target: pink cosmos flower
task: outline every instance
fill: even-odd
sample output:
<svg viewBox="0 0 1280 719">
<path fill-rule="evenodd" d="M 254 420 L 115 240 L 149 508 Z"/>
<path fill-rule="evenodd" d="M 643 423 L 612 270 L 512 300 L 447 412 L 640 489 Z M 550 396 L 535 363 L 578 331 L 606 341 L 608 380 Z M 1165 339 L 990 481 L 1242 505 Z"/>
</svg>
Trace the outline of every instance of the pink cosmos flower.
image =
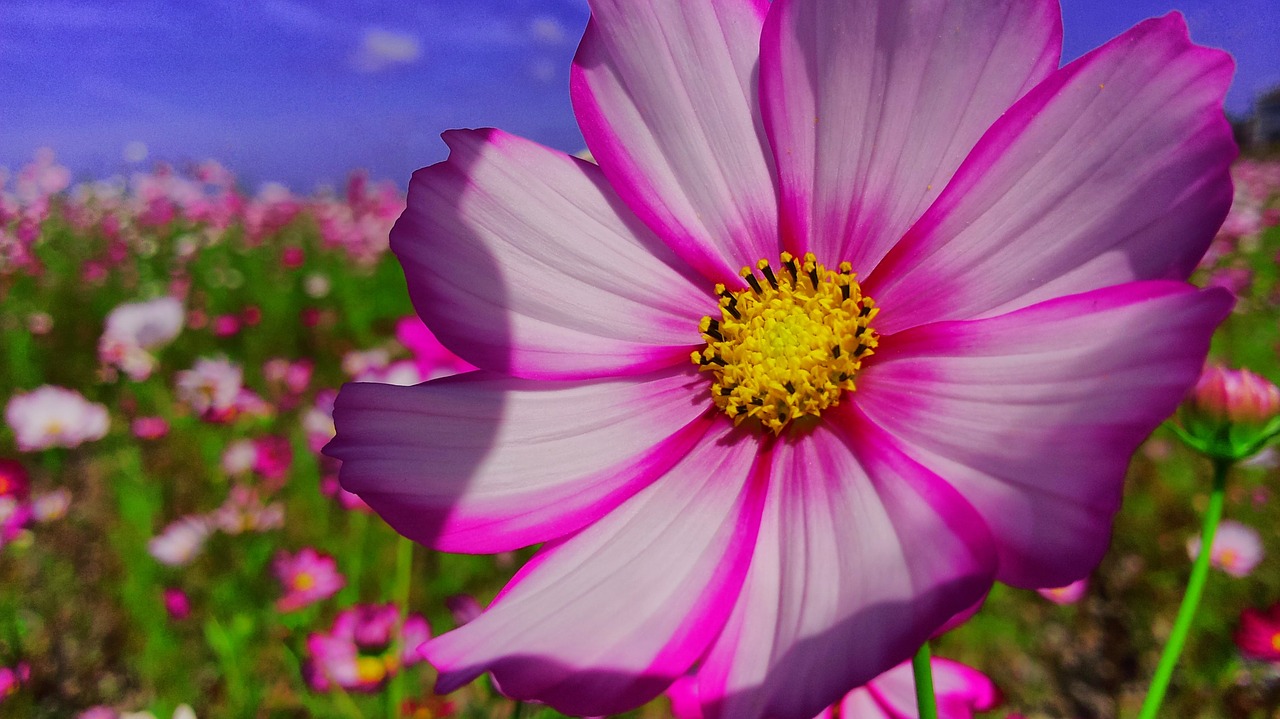
<svg viewBox="0 0 1280 719">
<path fill-rule="evenodd" d="M 24 500 L 28 497 L 30 488 L 29 477 L 25 468 L 19 461 L 8 459 L 0 459 L 0 497 L 10 497 L 20 501 Z"/>
<path fill-rule="evenodd" d="M 224 338 L 233 336 L 240 331 L 240 320 L 236 315 L 230 314 L 224 314 L 215 317 L 212 322 L 212 331 L 215 337 Z"/>
<path fill-rule="evenodd" d="M 104 331 L 99 341 L 98 350 L 100 360 L 105 364 L 121 370 L 134 381 L 146 380 L 154 369 L 156 360 L 151 351 L 166 345 L 178 336 L 183 326 L 185 313 L 181 301 L 172 297 L 162 297 L 150 301 L 124 304 L 113 309 L 106 318 Z"/>
<path fill-rule="evenodd" d="M 402 650 L 398 656 L 390 650 L 399 616 L 395 605 L 362 605 L 340 612 L 329 633 L 314 633 L 308 636 L 306 674 L 307 682 L 315 691 L 328 691 L 334 683 L 348 691 L 375 692 L 403 666 L 409 666 L 422 661 L 417 648 L 431 636 L 429 626 L 422 616 L 410 615 L 404 619 L 401 641 Z"/>
<path fill-rule="evenodd" d="M 38 523 L 48 522 L 63 518 L 66 514 L 71 504 L 71 495 L 69 490 L 63 488 L 33 496 L 30 502 L 31 518 Z"/>
<path fill-rule="evenodd" d="M 38 451 L 53 447 L 71 448 L 88 441 L 95 441 L 104 437 L 109 429 L 109 417 L 105 405 L 90 402 L 73 390 L 47 384 L 29 392 L 16 394 L 7 402 L 5 419 L 14 432 L 19 451 Z"/>
<path fill-rule="evenodd" d="M 228 444 L 222 453 L 220 463 L 223 470 L 228 476 L 236 477 L 247 473 L 252 470 L 257 454 L 253 440 L 247 439 L 239 439 Z"/>
<path fill-rule="evenodd" d="M 1235 577 L 1247 577 L 1263 558 L 1263 547 L 1260 535 L 1256 530 L 1239 522 L 1231 520 L 1223 520 L 1214 538 L 1210 561 L 1213 566 Z M 1187 541 L 1187 550 L 1192 561 L 1199 555 L 1202 542 L 1200 536 L 1192 536 Z"/>
<path fill-rule="evenodd" d="M 172 619 L 179 620 L 185 619 L 190 615 L 191 609 L 189 597 L 185 592 L 178 588 L 170 587 L 163 590 L 163 602 L 167 613 Z"/>
<path fill-rule="evenodd" d="M 224 358 L 203 358 L 196 361 L 192 368 L 177 373 L 176 384 L 178 397 L 190 406 L 197 413 L 203 416 L 215 415 L 233 410 L 239 397 L 243 380 L 243 372 L 241 367 Z"/>
<path fill-rule="evenodd" d="M 16 693 L 22 686 L 30 680 L 30 666 L 24 662 L 20 662 L 13 667 L 0 667 L 0 702 Z"/>
<path fill-rule="evenodd" d="M 293 461 L 292 447 L 287 437 L 272 435 L 255 438 L 252 442 L 254 453 L 253 461 L 251 466 L 253 471 L 267 481 L 269 486 L 279 486 L 287 476 Z"/>
<path fill-rule="evenodd" d="M 1056 604 L 1063 605 L 1073 604 L 1081 600 L 1088 591 L 1088 578 L 1083 578 L 1062 587 L 1050 588 L 1044 588 L 1037 590 L 1041 596 Z"/>
<path fill-rule="evenodd" d="M 1233 369 L 1215 364 L 1209 364 L 1204 367 L 1201 375 L 1188 397 L 1186 410 L 1196 418 L 1209 423 L 1228 423 L 1261 426 L 1280 416 L 1280 388 L 1268 380 L 1246 369 Z"/>
<path fill-rule="evenodd" d="M 910 719 L 918 719 L 913 671 L 910 660 L 897 666 L 847 694 L 836 704 L 821 711 L 817 719 Z M 939 719 L 972 719 L 976 713 L 992 710 L 1002 701 L 1000 693 L 991 680 L 981 672 L 955 661 L 935 657 L 931 661 Z M 675 681 L 667 692 L 675 719 L 703 719 L 695 679 L 689 675 Z"/>
<path fill-rule="evenodd" d="M 335 560 L 329 556 L 321 554 L 310 548 L 304 548 L 295 555 L 281 552 L 276 558 L 274 564 L 274 573 L 284 587 L 286 594 L 276 603 L 280 612 L 293 611 L 330 597 L 345 585 L 344 577 L 338 572 Z"/>
<path fill-rule="evenodd" d="M 151 440 L 160 438 L 166 435 L 170 429 L 169 424 L 163 417 L 153 416 L 135 418 L 131 424 L 131 431 L 134 436 L 140 439 L 147 440 Z"/>
<path fill-rule="evenodd" d="M 265 502 L 254 489 L 241 485 L 235 485 L 230 491 L 227 498 L 222 505 L 208 515 L 208 520 L 214 528 L 233 535 L 248 532 L 261 532 L 282 527 L 284 522 L 284 505 L 278 502 Z"/>
<path fill-rule="evenodd" d="M 306 434 L 308 446 L 313 452 L 319 452 L 334 435 L 333 410 L 336 394 L 334 390 L 323 390 L 317 393 L 313 405 L 304 411 L 301 418 L 301 423 Z"/>
<path fill-rule="evenodd" d="M 444 346 L 481 370 L 412 387 L 349 383 L 336 401 L 337 436 L 326 451 L 343 462 L 341 479 L 401 533 L 444 551 L 498 552 L 545 544 L 480 617 L 425 644 L 446 693 L 491 670 L 506 693 L 575 714 L 618 714 L 654 698 L 698 661 L 698 693 L 707 717 L 806 719 L 907 658 L 950 617 L 978 600 L 997 580 L 1024 588 L 1061 587 L 1090 573 L 1105 551 L 1129 456 L 1196 380 L 1214 327 L 1231 309 L 1230 293 L 1185 284 L 1232 202 L 1228 167 L 1237 153 L 1221 105 L 1233 69 L 1227 54 L 1192 44 L 1179 14 L 1148 21 L 1060 69 L 1060 11 L 1056 0 L 722 0 L 718 2 L 592 0 L 593 16 L 574 62 L 570 92 L 594 165 L 495 130 L 446 132 L 450 159 L 414 174 L 406 211 L 390 235 L 417 311 Z"/>
<path fill-rule="evenodd" d="M 1265 611 L 1251 608 L 1242 613 L 1240 626 L 1235 636 L 1236 645 L 1247 658 L 1264 661 L 1280 662 L 1280 602 Z"/>
<path fill-rule="evenodd" d="M 183 566 L 189 563 L 199 554 L 214 528 L 207 519 L 201 516 L 185 516 L 166 526 L 159 535 L 148 541 L 148 551 L 157 561 L 168 566 Z"/>
<path fill-rule="evenodd" d="M 0 496 L 0 549 L 20 536 L 23 531 L 31 523 L 32 517 L 30 505 L 11 496 Z"/>
</svg>

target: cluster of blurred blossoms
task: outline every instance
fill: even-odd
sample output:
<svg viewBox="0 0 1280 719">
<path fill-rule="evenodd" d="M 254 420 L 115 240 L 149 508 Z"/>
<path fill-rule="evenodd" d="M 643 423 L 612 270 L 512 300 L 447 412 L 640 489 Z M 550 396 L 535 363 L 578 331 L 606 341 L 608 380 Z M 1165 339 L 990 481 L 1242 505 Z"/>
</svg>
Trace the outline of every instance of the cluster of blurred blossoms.
<svg viewBox="0 0 1280 719">
<path fill-rule="evenodd" d="M 192 230 L 175 241 L 178 258 L 195 258 L 201 247 L 220 243 L 233 227 L 248 246 L 256 246 L 303 215 L 313 222 L 325 247 L 342 250 L 357 264 L 372 265 L 386 253 L 389 228 L 405 206 L 403 196 L 393 183 L 371 183 L 366 174 L 353 173 L 343 193 L 322 193 L 314 197 L 299 197 L 282 185 L 268 182 L 250 197 L 240 190 L 232 173 L 215 161 L 205 161 L 184 174 L 164 164 L 129 176 L 71 186 L 71 173 L 55 161 L 53 152 L 46 149 L 13 176 L 11 188 L 0 174 L 0 276 L 16 273 L 37 274 L 44 270 L 32 248 L 42 239 L 42 225 L 54 212 L 80 234 L 101 234 L 108 241 L 105 253 L 82 268 L 85 280 L 100 282 L 115 268 L 135 256 L 150 257 L 160 249 L 152 229 L 184 226 Z M 285 247 L 281 260 L 286 266 L 301 267 L 304 258 L 297 246 Z"/>
<path fill-rule="evenodd" d="M 144 447 L 184 441 L 193 423 L 206 426 L 220 442 L 220 460 L 197 471 L 218 471 L 223 501 L 167 517 L 145 545 L 151 561 L 168 568 L 155 592 L 171 621 L 180 622 L 207 610 L 208 595 L 189 588 L 183 574 L 216 536 L 257 535 L 285 528 L 284 488 L 305 473 L 296 470 L 294 436 L 310 455 L 305 466 L 320 468 L 317 490 L 341 508 L 367 514 L 368 506 L 337 484 L 338 461 L 319 454 L 334 433 L 333 408 L 336 386 L 317 386 L 314 361 L 275 356 L 247 369 L 232 340 L 263 323 L 265 308 L 250 304 L 228 310 L 207 285 L 233 289 L 246 281 L 234 262 L 209 270 L 207 254 L 267 253 L 284 273 L 306 273 L 301 284 L 307 298 L 327 298 L 333 285 L 313 251 L 340 258 L 337 266 L 371 276 L 388 252 L 388 230 L 404 207 L 404 196 L 392 183 L 371 183 L 365 174 L 354 173 L 343 191 L 300 197 L 279 185 L 265 185 L 255 195 L 244 194 L 231 173 L 215 162 L 205 162 L 184 173 L 163 165 L 131 177 L 71 186 L 71 174 L 46 151 L 12 176 L 0 170 L 0 294 L 47 275 L 51 253 L 41 251 L 60 232 L 90 240 L 79 247 L 91 256 L 78 262 L 75 276 L 49 275 L 47 279 L 74 282 L 85 295 L 133 293 L 133 298 L 94 318 L 78 317 L 78 326 L 100 322 L 96 345 L 97 373 L 75 388 L 46 384 L 17 390 L 0 400 L 15 449 L 31 457 L 0 458 L 0 547 L 33 542 L 33 527 L 65 516 L 73 502 L 69 490 L 33 491 L 33 477 L 51 482 L 76 448 L 118 436 Z M 403 668 L 423 661 L 416 648 L 431 636 L 426 618 L 389 604 L 365 604 L 343 599 L 330 623 L 320 623 L 328 613 L 306 611 L 330 600 L 349 584 L 336 558 L 309 545 L 276 549 L 270 572 L 276 583 L 275 613 L 292 616 L 289 627 L 306 630 L 302 678 L 313 691 L 379 692 Z M 394 337 L 348 350 L 340 363 L 346 379 L 410 385 L 473 368 L 444 349 L 415 316 L 397 322 Z M 31 682 L 33 663 L 18 661 L 0 667 L 0 704 Z M 63 330 L 53 307 L 29 312 L 24 327 L 36 338 Z M 330 311 L 307 306 L 297 318 L 302 328 L 337 323 Z M 92 719 L 139 719 L 153 715 L 97 706 L 80 715 Z M 139 277 L 150 260 L 167 274 Z M 447 712 L 448 703 L 428 702 L 435 717 Z M 407 716 L 428 711 L 409 698 Z M 195 717 L 185 704 L 173 716 Z"/>
<path fill-rule="evenodd" d="M 27 472 L 21 464 L 13 460 L 0 459 L 0 551 L 9 543 L 30 542 L 30 529 L 33 525 L 59 519 L 66 514 L 71 500 L 69 492 L 63 488 L 33 495 L 31 491 Z M 3 684 L 0 684 L 0 696 L 4 695 Z"/>
</svg>

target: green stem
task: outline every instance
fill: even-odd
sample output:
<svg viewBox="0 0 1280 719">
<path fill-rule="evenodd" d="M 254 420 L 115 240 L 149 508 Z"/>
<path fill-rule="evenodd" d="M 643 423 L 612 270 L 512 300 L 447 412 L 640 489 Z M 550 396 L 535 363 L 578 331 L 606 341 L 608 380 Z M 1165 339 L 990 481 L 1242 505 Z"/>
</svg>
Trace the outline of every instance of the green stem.
<svg viewBox="0 0 1280 719">
<path fill-rule="evenodd" d="M 341 603 L 349 604 L 359 600 L 367 531 L 369 520 L 368 513 L 358 510 L 348 510 L 349 522 L 347 529 L 346 551 L 344 556 L 348 580 L 347 585 L 343 588 L 340 598 Z"/>
<path fill-rule="evenodd" d="M 1213 459 L 1214 470 L 1213 487 L 1203 522 L 1200 550 L 1193 565 L 1185 595 L 1181 604 L 1171 633 L 1161 656 L 1150 687 L 1138 719 L 1155 719 L 1165 695 L 1178 659 L 1186 642 L 1208 576 L 1214 538 L 1223 513 L 1226 480 L 1232 461 L 1223 459 Z"/>
<path fill-rule="evenodd" d="M 396 557 L 396 569 L 393 588 L 393 599 L 398 611 L 397 628 L 391 650 L 397 662 L 401 664 L 404 651 L 403 636 L 403 628 L 408 615 L 408 608 L 412 574 L 413 541 L 401 536 L 397 538 Z M 387 698 L 389 719 L 399 719 L 404 693 L 404 680 L 406 673 L 401 665 L 390 680 Z"/>
<path fill-rule="evenodd" d="M 931 668 L 931 652 L 928 642 L 925 642 L 912 660 L 912 665 L 915 682 L 916 695 L 919 719 L 938 719 L 938 713 L 934 686 Z"/>
</svg>

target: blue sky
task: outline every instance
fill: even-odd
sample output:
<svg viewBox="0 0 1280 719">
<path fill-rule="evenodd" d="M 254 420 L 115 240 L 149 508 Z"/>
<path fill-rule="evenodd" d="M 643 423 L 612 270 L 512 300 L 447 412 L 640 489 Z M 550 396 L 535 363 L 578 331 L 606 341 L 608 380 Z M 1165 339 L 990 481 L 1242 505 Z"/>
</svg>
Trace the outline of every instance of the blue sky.
<svg viewBox="0 0 1280 719">
<path fill-rule="evenodd" d="M 213 157 L 223 161 L 250 184 L 276 179 L 300 190 L 338 182 L 354 167 L 368 167 L 375 176 L 405 183 L 413 169 L 444 158 L 439 132 L 452 127 L 497 126 L 567 151 L 581 147 L 567 92 L 567 69 L 587 15 L 586 0 L 320 0 L 0 0 L 0 166 L 16 167 L 47 145 L 82 179 L 129 170 L 125 149 L 132 142 L 146 145 L 147 159 L 179 163 Z M 1187 16 L 1195 41 L 1229 50 L 1236 56 L 1239 71 L 1227 103 L 1232 112 L 1245 113 L 1258 91 L 1280 83 L 1280 2 L 1267 0 L 1063 0 L 1067 60 L 1076 57 L 1142 19 L 1178 8 Z"/>
</svg>

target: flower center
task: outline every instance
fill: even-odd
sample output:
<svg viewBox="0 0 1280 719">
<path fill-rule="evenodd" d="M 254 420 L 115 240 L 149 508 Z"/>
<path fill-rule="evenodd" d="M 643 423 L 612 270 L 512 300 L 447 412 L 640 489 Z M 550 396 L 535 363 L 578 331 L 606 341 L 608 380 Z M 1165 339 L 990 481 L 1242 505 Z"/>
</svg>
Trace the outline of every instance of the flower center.
<svg viewBox="0 0 1280 719">
<path fill-rule="evenodd" d="M 304 571 L 297 574 L 294 579 L 294 589 L 298 591 L 308 591 L 316 586 L 316 581 L 310 574 Z"/>
<path fill-rule="evenodd" d="M 755 265 L 761 276 L 745 266 L 740 273 L 750 288 L 735 293 L 718 284 L 720 318 L 704 317 L 698 325 L 707 347 L 692 353 L 692 361 L 715 376 L 711 391 L 714 403 L 738 424 L 751 419 L 779 435 L 791 420 L 819 416 L 823 410 L 839 403 L 842 392 L 855 390 L 854 378 L 863 360 L 878 344 L 878 335 L 869 325 L 879 311 L 873 300 L 864 296 L 848 261 L 840 264 L 838 272 L 827 269 L 809 252 L 800 260 L 785 252 L 781 254 L 781 269 L 776 273 L 764 258 Z"/>
<path fill-rule="evenodd" d="M 1272 647 L 1275 651 L 1280 652 L 1280 630 L 1272 635 L 1271 639 L 1271 643 Z"/>
</svg>

